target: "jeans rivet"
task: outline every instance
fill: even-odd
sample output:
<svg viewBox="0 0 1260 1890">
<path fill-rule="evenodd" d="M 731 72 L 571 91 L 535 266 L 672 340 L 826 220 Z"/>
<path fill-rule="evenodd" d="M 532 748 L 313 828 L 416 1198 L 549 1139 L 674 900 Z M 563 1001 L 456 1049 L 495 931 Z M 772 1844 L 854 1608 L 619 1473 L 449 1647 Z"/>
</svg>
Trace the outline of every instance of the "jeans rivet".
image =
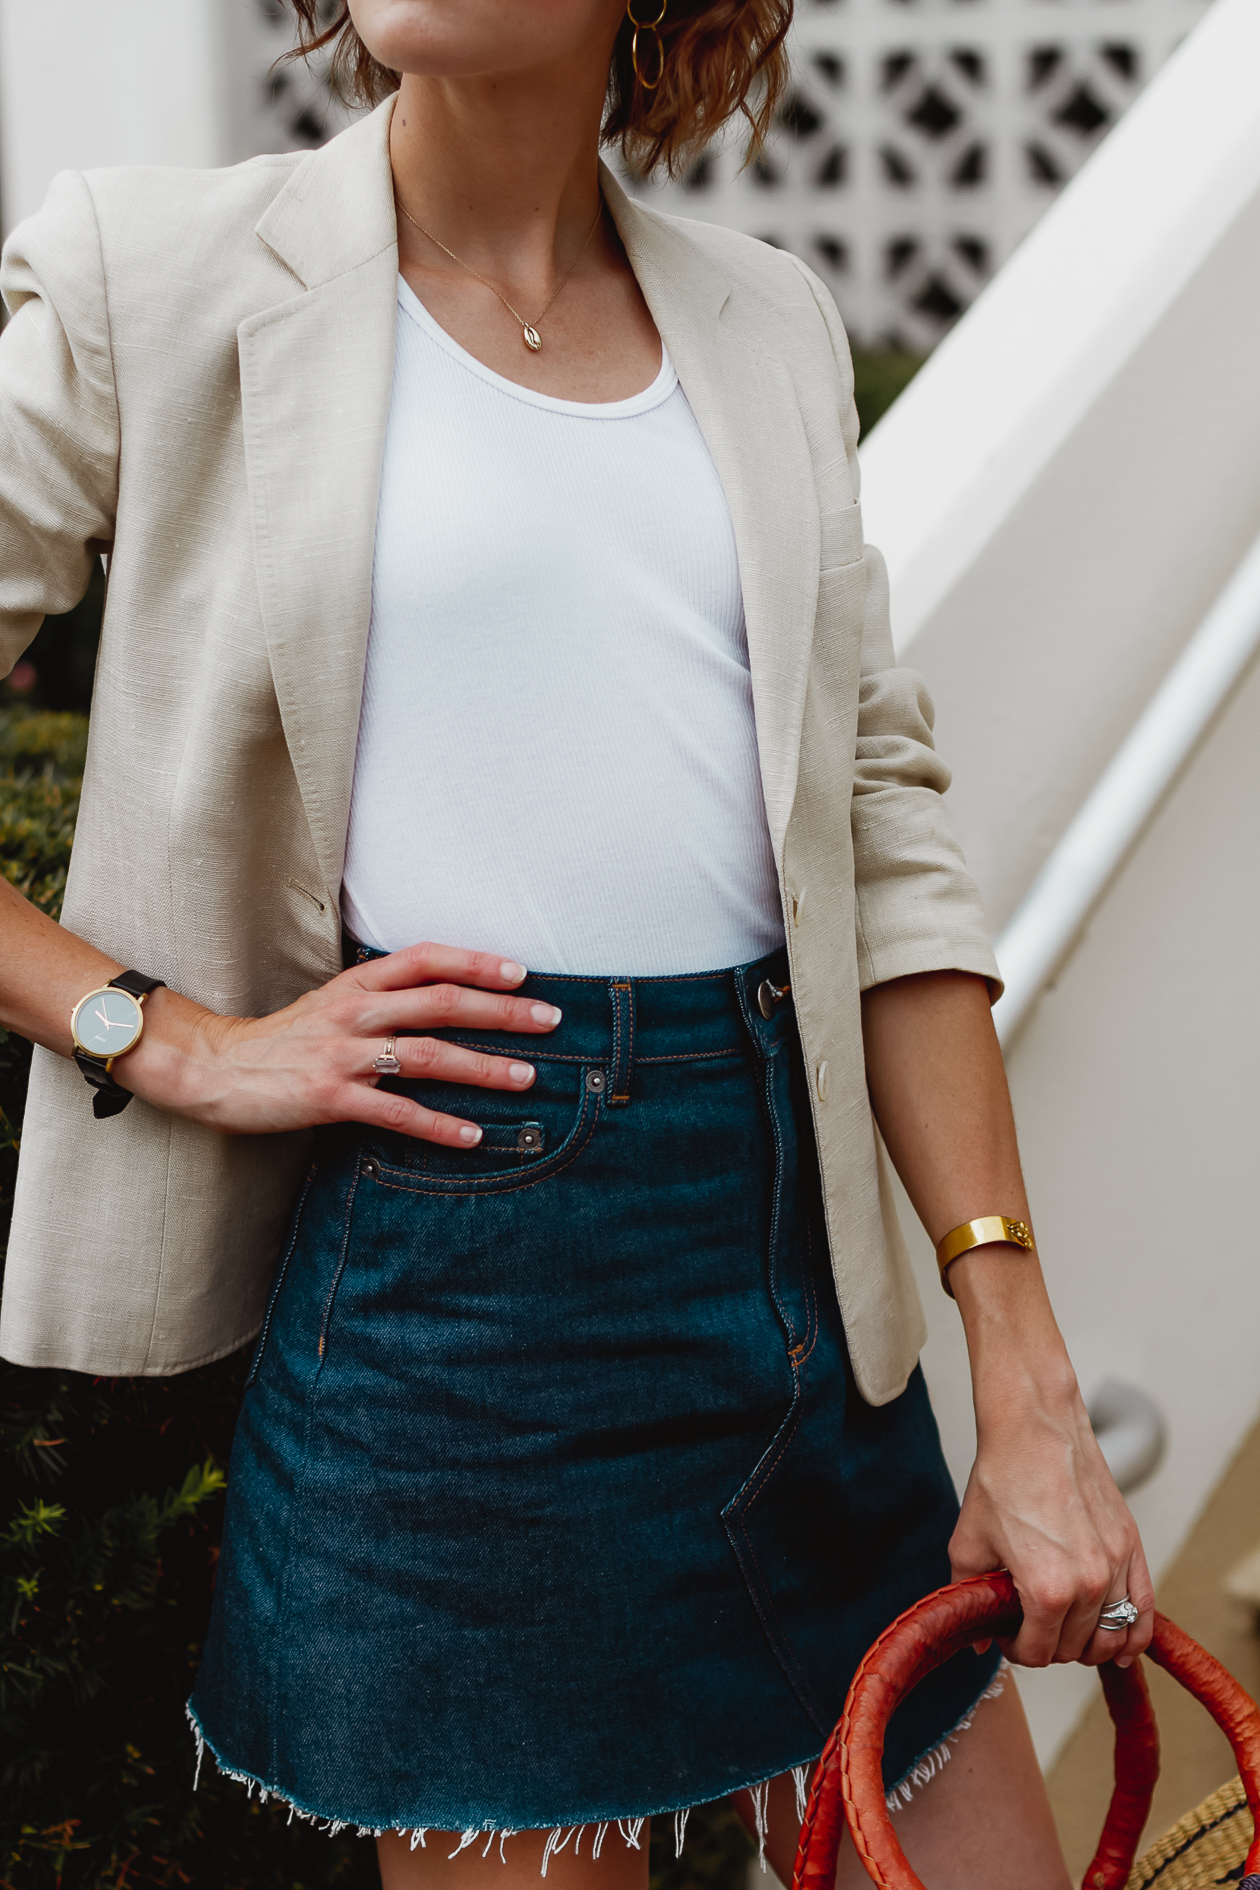
<svg viewBox="0 0 1260 1890">
<path fill-rule="evenodd" d="M 523 1153 L 538 1152 L 542 1145 L 542 1133 L 540 1125 L 531 1123 L 523 1126 L 518 1135 L 517 1142 L 517 1149 Z"/>
<path fill-rule="evenodd" d="M 602 1092 L 606 1085 L 606 1077 L 604 1072 L 600 1070 L 590 1070 L 586 1078 L 586 1088 L 592 1092 Z"/>
<path fill-rule="evenodd" d="M 368 1178 L 375 1179 L 379 1179 L 380 1171 L 379 1163 L 372 1159 L 364 1160 L 363 1167 L 363 1174 Z"/>
</svg>

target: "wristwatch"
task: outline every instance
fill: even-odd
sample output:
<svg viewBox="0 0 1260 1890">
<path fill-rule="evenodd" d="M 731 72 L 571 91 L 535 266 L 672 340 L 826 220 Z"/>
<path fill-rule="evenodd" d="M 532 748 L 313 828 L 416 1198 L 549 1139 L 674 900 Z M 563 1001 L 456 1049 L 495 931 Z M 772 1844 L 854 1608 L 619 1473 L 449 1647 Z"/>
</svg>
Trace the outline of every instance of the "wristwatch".
<svg viewBox="0 0 1260 1890">
<path fill-rule="evenodd" d="M 165 982 L 128 969 L 102 987 L 92 990 L 79 1000 L 71 1013 L 70 1026 L 75 1047 L 73 1055 L 86 1081 L 94 1089 L 93 1108 L 97 1120 L 114 1115 L 126 1107 L 133 1094 L 116 1082 L 111 1073 L 115 1059 L 137 1047 L 144 1029 L 143 1003 L 146 997 Z"/>
</svg>

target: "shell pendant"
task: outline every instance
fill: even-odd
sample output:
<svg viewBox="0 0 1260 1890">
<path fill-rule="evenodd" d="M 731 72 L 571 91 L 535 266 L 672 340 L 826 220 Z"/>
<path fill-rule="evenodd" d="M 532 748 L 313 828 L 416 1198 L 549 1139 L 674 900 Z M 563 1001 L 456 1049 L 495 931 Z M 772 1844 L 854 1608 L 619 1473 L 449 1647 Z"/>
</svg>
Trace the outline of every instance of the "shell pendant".
<svg viewBox="0 0 1260 1890">
<path fill-rule="evenodd" d="M 531 351 L 536 352 L 540 351 L 542 347 L 542 339 L 537 329 L 527 322 L 522 324 L 522 332 L 524 343 Z"/>
</svg>

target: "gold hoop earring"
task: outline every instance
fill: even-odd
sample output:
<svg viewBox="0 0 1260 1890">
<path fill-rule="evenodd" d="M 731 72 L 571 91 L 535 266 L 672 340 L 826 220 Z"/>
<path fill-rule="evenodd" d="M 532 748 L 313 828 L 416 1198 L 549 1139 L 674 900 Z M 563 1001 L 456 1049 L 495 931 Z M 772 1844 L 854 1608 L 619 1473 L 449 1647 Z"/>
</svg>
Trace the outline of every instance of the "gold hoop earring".
<svg viewBox="0 0 1260 1890">
<path fill-rule="evenodd" d="M 659 11 L 654 20 L 647 22 L 638 21 L 634 13 L 634 0 L 627 0 L 626 15 L 633 29 L 631 44 L 632 67 L 636 81 L 644 90 L 653 91 L 658 87 L 663 77 L 665 60 L 663 45 L 658 29 L 665 16 L 668 0 L 661 0 Z M 657 75 L 649 81 L 640 69 L 638 58 L 638 39 L 640 31 L 649 31 L 654 34 L 657 57 Z"/>
</svg>

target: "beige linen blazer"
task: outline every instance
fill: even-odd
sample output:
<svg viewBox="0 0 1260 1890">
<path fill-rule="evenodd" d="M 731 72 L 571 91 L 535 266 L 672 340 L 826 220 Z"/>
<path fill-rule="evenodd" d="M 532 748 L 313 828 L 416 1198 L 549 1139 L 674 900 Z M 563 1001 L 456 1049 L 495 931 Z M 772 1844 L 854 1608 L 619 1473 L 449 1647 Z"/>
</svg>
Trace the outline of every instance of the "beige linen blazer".
<svg viewBox="0 0 1260 1890">
<path fill-rule="evenodd" d="M 266 1014 L 340 971 L 339 896 L 369 619 L 375 514 L 392 373 L 398 264 L 385 105 L 316 153 L 263 157 L 227 171 L 119 170 L 59 176 L 44 208 L 9 239 L 1 284 L 12 318 L 0 342 L 0 675 L 8 672 L 45 615 L 81 597 L 95 556 L 108 549 L 108 591 L 82 803 L 63 922 L 108 952 L 223 1013 Z M 894 664 L 882 561 L 862 545 L 851 368 L 840 320 L 823 286 L 796 258 L 729 231 L 662 215 L 630 200 L 606 172 L 603 187 L 625 249 L 722 477 L 737 536 L 766 808 L 783 897 L 797 1018 L 810 1078 L 835 1277 L 860 1390 L 877 1404 L 898 1395 L 915 1363 L 924 1329 L 865 1089 L 858 994 L 873 983 L 940 967 L 997 975 L 978 898 L 941 810 L 948 774 L 931 747 L 931 706 L 919 678 Z M 35 1050 L 0 1328 L 0 1351 L 13 1361 L 113 1375 L 177 1373 L 231 1352 L 255 1336 L 311 1139 L 305 1135 L 231 1138 L 140 1103 L 100 1123 L 75 1065 Z"/>
</svg>

